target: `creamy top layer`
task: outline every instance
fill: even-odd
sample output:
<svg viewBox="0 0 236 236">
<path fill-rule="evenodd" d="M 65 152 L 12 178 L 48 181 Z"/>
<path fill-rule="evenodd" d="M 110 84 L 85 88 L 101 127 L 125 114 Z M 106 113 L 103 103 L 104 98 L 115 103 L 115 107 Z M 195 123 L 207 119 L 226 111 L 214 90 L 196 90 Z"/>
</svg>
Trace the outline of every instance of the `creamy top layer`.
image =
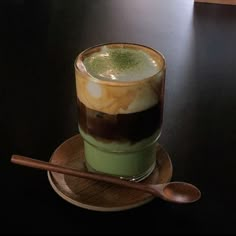
<svg viewBox="0 0 236 236">
<path fill-rule="evenodd" d="M 76 79 L 76 83 L 77 95 L 80 101 L 87 107 L 91 109 L 109 114 L 128 114 L 143 111 L 152 107 L 162 101 L 161 99 L 164 83 L 165 73 L 164 62 L 161 55 L 145 47 L 129 45 L 121 45 L 106 45 L 91 49 L 82 54 L 80 58 L 77 62 Z"/>
<path fill-rule="evenodd" d="M 155 60 L 149 55 L 145 52 L 139 49 L 127 48 L 109 48 L 105 46 L 102 46 L 100 51 L 91 54 L 84 59 L 83 63 L 88 73 L 94 77 L 101 80 L 110 81 L 118 81 L 127 82 L 140 80 L 151 77 L 159 71 L 159 67 Z"/>
</svg>

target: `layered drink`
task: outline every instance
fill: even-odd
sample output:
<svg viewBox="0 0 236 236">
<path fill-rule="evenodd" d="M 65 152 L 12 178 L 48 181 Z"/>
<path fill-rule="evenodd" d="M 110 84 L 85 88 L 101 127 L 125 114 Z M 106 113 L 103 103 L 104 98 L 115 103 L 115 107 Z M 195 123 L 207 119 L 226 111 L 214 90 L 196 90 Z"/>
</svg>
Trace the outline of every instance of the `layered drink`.
<svg viewBox="0 0 236 236">
<path fill-rule="evenodd" d="M 162 122 L 163 113 L 165 70 L 165 61 L 162 55 L 158 52 L 148 47 L 136 44 L 118 43 L 111 43 L 109 44 L 100 45 L 84 50 L 77 58 L 75 63 L 76 83 L 77 96 L 79 111 L 79 130 L 84 142 L 85 156 L 86 164 L 89 170 L 108 174 L 122 178 L 130 179 L 138 181 L 143 179 L 149 175 L 155 167 L 156 161 L 156 149 L 157 141 L 160 135 Z"/>
</svg>

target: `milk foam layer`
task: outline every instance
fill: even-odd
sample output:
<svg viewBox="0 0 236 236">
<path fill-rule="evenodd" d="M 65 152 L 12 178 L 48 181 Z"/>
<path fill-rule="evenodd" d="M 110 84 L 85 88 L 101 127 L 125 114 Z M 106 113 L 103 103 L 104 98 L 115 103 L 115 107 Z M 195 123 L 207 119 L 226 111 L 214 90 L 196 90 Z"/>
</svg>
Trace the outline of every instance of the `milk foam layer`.
<svg viewBox="0 0 236 236">
<path fill-rule="evenodd" d="M 80 101 L 87 107 L 91 109 L 113 115 L 118 114 L 126 114 L 143 111 L 157 104 L 162 100 L 165 74 L 164 60 L 161 55 L 151 49 L 137 45 L 121 44 L 111 44 L 107 46 L 109 47 L 99 46 L 95 49 L 93 48 L 91 53 L 87 52 L 76 60 L 76 83 L 77 95 Z M 104 59 L 105 55 L 111 53 L 113 49 L 113 45 L 115 45 L 115 57 L 113 54 L 113 61 L 111 60 Z M 122 59 L 123 52 L 125 54 L 124 58 Z M 103 55 L 102 58 L 98 57 L 98 55 Z M 93 58 L 100 58 L 98 61 Z M 135 60 L 131 60 L 134 56 Z"/>
<path fill-rule="evenodd" d="M 130 81 L 142 80 L 142 79 L 151 77 L 157 73 L 159 69 L 158 65 L 152 57 L 143 51 L 138 49 L 126 48 L 108 48 L 107 46 L 103 46 L 100 51 L 92 54 L 85 58 L 83 62 L 86 69 L 89 74 L 98 79 L 104 80 Z"/>
</svg>

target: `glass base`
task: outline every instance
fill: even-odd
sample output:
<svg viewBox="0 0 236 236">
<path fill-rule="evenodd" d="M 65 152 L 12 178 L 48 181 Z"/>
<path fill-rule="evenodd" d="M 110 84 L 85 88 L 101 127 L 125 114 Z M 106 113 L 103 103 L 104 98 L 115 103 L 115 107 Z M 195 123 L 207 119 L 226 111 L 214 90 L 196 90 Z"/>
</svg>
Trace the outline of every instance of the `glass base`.
<svg viewBox="0 0 236 236">
<path fill-rule="evenodd" d="M 131 181 L 139 182 L 140 181 L 144 180 L 146 178 L 152 173 L 156 166 L 156 162 L 154 162 L 152 166 L 145 172 L 139 175 L 135 176 L 121 176 L 109 174 L 111 176 L 126 180 Z M 89 172 L 91 172 L 95 173 L 104 174 L 104 173 L 98 171 L 93 168 L 86 162 L 85 163 L 86 167 Z"/>
</svg>

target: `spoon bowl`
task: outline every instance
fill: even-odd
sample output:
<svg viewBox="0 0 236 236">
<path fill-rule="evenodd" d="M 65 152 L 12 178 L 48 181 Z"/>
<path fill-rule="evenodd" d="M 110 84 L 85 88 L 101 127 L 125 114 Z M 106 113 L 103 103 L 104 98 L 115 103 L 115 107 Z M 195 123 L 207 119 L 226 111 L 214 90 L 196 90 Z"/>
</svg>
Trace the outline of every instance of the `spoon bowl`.
<svg viewBox="0 0 236 236">
<path fill-rule="evenodd" d="M 183 182 L 172 182 L 161 184 L 147 184 L 140 182 L 129 181 L 120 179 L 119 178 L 106 175 L 88 172 L 82 172 L 76 169 L 71 168 L 53 164 L 49 162 L 39 160 L 19 155 L 13 155 L 11 158 L 11 162 L 17 164 L 29 167 L 50 171 L 60 173 L 77 177 L 101 181 L 118 185 L 142 191 L 147 192 L 166 201 L 177 203 L 191 203 L 196 201 L 200 199 L 201 193 L 199 189 L 195 186 L 189 183 Z"/>
<path fill-rule="evenodd" d="M 159 188 L 163 195 L 161 196 L 166 199 L 165 200 L 178 203 L 178 202 L 185 203 L 189 203 L 194 202 L 200 199 L 201 195 L 201 193 L 197 187 L 189 183 L 183 182 L 170 182 L 164 184 L 153 186 L 153 188 Z"/>
</svg>

